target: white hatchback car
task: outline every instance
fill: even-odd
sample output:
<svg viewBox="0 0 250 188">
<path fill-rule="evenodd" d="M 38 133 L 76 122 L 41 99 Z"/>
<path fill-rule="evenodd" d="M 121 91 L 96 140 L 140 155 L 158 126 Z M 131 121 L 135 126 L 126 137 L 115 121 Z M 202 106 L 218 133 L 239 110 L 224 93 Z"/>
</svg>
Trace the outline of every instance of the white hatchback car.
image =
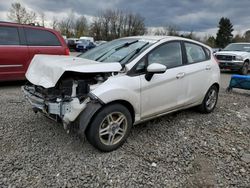
<svg viewBox="0 0 250 188">
<path fill-rule="evenodd" d="M 123 144 L 128 136 L 133 124 L 137 124 L 162 115 L 186 108 L 197 106 L 201 112 L 207 113 L 211 112 L 215 108 L 218 97 L 220 75 L 220 71 L 217 63 L 212 54 L 212 49 L 205 45 L 195 41 L 178 37 L 162 36 L 139 36 L 118 39 L 104 44 L 83 54 L 78 57 L 43 55 L 36 55 L 33 59 L 26 74 L 29 84 L 21 87 L 26 97 L 32 105 L 35 112 L 40 111 L 55 120 L 63 123 L 65 129 L 77 128 L 78 132 L 82 134 L 84 133 L 91 144 L 100 150 L 105 151 L 111 151 L 117 148 Z"/>
</svg>

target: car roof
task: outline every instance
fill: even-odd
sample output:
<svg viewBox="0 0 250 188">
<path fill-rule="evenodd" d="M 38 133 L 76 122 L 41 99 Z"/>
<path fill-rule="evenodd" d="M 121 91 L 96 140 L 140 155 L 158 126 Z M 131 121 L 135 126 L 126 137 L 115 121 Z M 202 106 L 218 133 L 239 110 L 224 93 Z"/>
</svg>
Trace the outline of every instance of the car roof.
<svg viewBox="0 0 250 188">
<path fill-rule="evenodd" d="M 132 38 L 136 39 L 149 40 L 153 40 L 157 41 L 164 40 L 180 40 L 193 41 L 195 40 L 177 36 L 158 36 L 144 35 L 142 36 L 138 36 L 124 37 L 125 38 Z M 199 42 L 197 41 L 195 41 L 195 42 Z"/>
<path fill-rule="evenodd" d="M 140 36 L 124 37 L 125 38 L 130 38 L 134 39 L 143 40 L 155 42 L 163 41 L 174 40 L 179 40 L 191 42 L 199 44 L 210 49 L 212 48 L 206 45 L 207 44 L 201 43 L 201 42 L 186 38 L 177 36 L 156 36 L 146 35 L 142 35 L 144 36 Z"/>
<path fill-rule="evenodd" d="M 68 38 L 68 40 L 79 40 L 79 38 Z"/>
<path fill-rule="evenodd" d="M 235 43 L 230 43 L 233 44 L 250 44 L 249 42 L 237 42 Z"/>
<path fill-rule="evenodd" d="M 173 37 L 171 36 L 154 36 L 148 35 L 145 35 L 141 36 L 137 36 L 123 37 L 125 38 L 136 39 L 140 40 L 153 41 L 155 42 L 158 41 L 169 38 Z"/>
<path fill-rule="evenodd" d="M 0 21 L 0 25 L 9 26 L 24 27 L 29 28 L 33 28 L 37 29 L 46 30 L 53 32 L 57 32 L 53 29 L 47 28 L 42 26 L 36 25 L 32 24 L 34 23 L 28 24 L 24 24 L 16 23 L 12 22 Z"/>
<path fill-rule="evenodd" d="M 43 26 L 38 25 L 34 25 L 34 23 L 26 24 L 24 24 L 12 22 L 0 21 L 0 24 L 6 25 L 21 26 L 36 27 L 42 27 L 43 29 Z"/>
</svg>

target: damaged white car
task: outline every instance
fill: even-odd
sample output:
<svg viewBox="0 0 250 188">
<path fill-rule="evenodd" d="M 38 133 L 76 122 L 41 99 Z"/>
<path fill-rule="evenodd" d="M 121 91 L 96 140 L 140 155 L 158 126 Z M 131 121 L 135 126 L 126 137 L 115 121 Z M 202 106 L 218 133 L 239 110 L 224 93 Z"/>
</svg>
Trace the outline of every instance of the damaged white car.
<svg viewBox="0 0 250 188">
<path fill-rule="evenodd" d="M 29 83 L 22 87 L 25 96 L 31 104 L 35 112 L 39 111 L 51 118 L 62 123 L 67 131 L 73 127 L 77 129 L 79 133 L 85 134 L 89 142 L 101 151 L 111 151 L 117 148 L 123 144 L 128 136 L 133 124 L 137 124 L 142 122 L 171 112 L 196 106 L 204 113 L 209 113 L 215 108 L 218 97 L 220 73 L 218 65 L 212 54 L 212 50 L 207 46 L 192 40 L 176 37 L 160 36 L 156 37 L 144 36 L 137 37 L 128 37 L 115 40 L 102 45 L 83 54 L 78 57 L 43 55 L 36 55 L 32 61 L 26 74 Z"/>
</svg>

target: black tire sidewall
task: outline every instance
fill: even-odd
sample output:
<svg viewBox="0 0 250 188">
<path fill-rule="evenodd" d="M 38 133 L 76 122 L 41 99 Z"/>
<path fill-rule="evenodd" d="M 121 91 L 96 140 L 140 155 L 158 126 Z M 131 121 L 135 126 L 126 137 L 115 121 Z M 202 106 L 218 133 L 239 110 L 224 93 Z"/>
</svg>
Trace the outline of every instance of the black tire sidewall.
<svg viewBox="0 0 250 188">
<path fill-rule="evenodd" d="M 95 147 L 101 151 L 106 151 L 104 152 L 112 151 L 116 149 L 122 145 L 126 140 L 130 132 L 132 125 L 132 118 L 130 113 L 128 109 L 124 106 L 120 104 L 111 104 L 104 107 L 98 112 L 96 114 L 93 118 L 86 131 L 86 136 L 89 142 Z M 102 122 L 106 116 L 113 112 L 119 112 L 123 114 L 124 114 L 127 119 L 128 126 L 125 135 L 122 139 L 121 141 L 114 145 L 110 146 L 106 145 L 102 143 L 99 137 L 99 128 Z"/>
<path fill-rule="evenodd" d="M 248 68 L 249 64 L 247 63 L 248 62 L 244 63 L 242 68 L 241 69 L 240 73 L 243 75 L 247 75 L 248 73 Z"/>
<path fill-rule="evenodd" d="M 207 92 L 201 105 L 200 111 L 204 113 L 208 113 L 212 112 L 215 108 L 218 101 L 218 88 L 214 85 L 212 86 L 211 86 Z M 212 109 L 208 109 L 206 103 L 209 96 L 208 96 L 211 90 L 215 90 L 216 92 L 216 102 L 213 108 Z"/>
</svg>

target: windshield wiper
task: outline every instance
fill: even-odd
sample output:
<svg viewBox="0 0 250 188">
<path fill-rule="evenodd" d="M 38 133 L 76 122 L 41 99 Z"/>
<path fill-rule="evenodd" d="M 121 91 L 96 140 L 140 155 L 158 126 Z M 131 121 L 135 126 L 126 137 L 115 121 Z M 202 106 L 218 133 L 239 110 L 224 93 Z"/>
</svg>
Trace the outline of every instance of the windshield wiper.
<svg viewBox="0 0 250 188">
<path fill-rule="evenodd" d="M 145 43 L 145 44 L 131 52 L 126 56 L 119 60 L 121 61 L 118 62 L 122 62 L 125 58 L 127 60 L 125 61 L 129 61 L 132 57 L 138 53 L 145 47 L 150 43 L 148 42 Z"/>
<path fill-rule="evenodd" d="M 109 53 L 111 54 L 109 55 L 111 55 L 116 52 L 116 51 L 121 49 L 122 48 L 130 46 L 130 45 L 135 43 L 139 41 L 137 40 L 131 42 L 127 42 L 121 45 L 111 49 L 101 55 L 94 60 L 97 61 L 101 59 L 103 57 Z"/>
</svg>

